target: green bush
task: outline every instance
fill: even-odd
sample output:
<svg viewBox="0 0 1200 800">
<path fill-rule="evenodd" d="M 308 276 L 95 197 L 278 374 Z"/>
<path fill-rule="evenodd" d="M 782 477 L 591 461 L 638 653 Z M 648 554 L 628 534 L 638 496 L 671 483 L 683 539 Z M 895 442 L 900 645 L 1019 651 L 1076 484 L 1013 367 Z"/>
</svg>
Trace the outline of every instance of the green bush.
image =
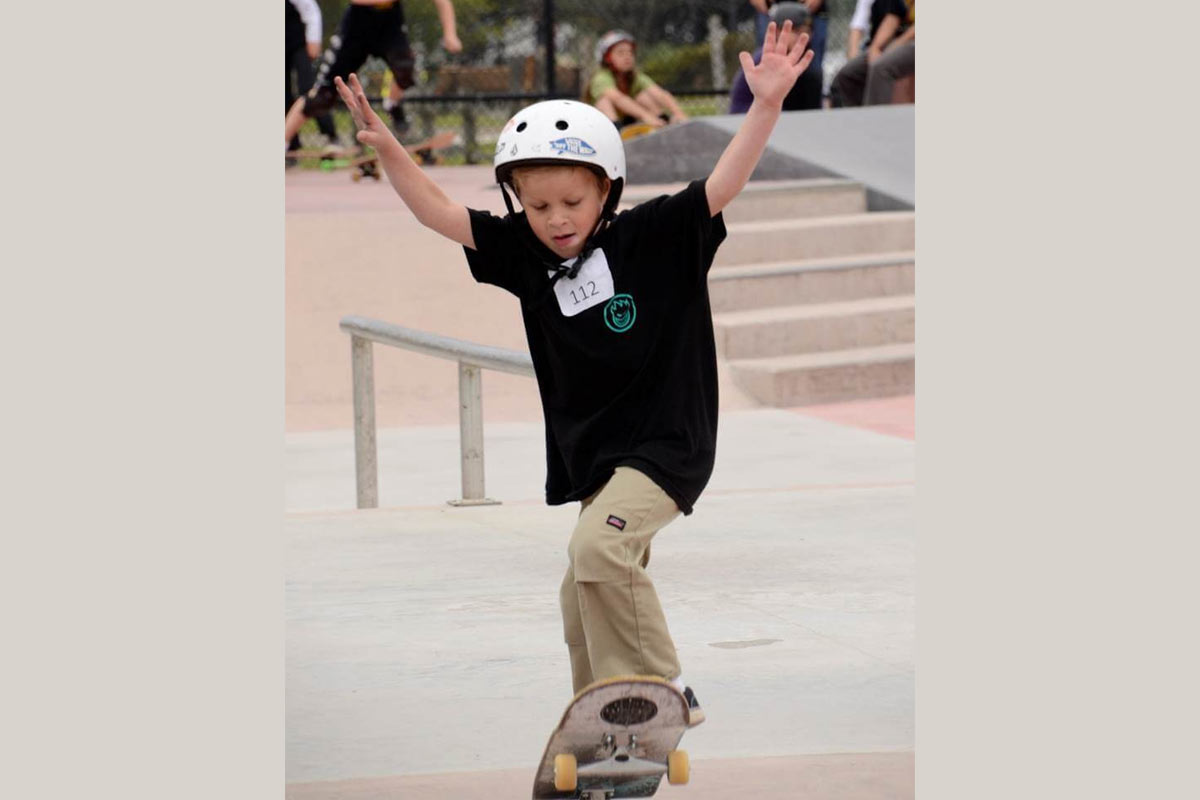
<svg viewBox="0 0 1200 800">
<path fill-rule="evenodd" d="M 653 78 L 659 85 L 675 90 L 696 90 L 725 89 L 729 86 L 713 86 L 709 44 L 705 42 L 689 45 L 679 45 L 663 42 L 638 51 L 638 67 Z M 741 50 L 753 51 L 753 35 L 733 32 L 724 39 L 723 54 L 725 63 L 726 81 L 731 84 L 740 67 L 737 53 Z"/>
</svg>

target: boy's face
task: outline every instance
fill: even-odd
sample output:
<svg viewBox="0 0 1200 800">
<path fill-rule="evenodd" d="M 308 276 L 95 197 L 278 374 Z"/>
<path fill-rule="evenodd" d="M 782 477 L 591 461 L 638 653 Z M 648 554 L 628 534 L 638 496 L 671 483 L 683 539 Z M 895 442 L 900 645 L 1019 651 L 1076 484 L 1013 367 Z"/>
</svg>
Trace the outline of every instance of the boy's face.
<svg viewBox="0 0 1200 800">
<path fill-rule="evenodd" d="M 602 193 L 595 174 L 583 167 L 550 167 L 515 171 L 513 178 L 514 186 L 531 228 L 539 240 L 563 260 L 576 257 L 599 220 L 607 193 L 608 180 L 604 179 L 605 188 Z"/>
</svg>

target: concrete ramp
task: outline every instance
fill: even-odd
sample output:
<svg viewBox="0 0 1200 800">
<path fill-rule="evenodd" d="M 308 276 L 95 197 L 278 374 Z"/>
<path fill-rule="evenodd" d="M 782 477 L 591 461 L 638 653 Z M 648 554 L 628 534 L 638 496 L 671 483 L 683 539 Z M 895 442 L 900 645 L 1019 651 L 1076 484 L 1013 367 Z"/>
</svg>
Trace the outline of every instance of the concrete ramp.
<svg viewBox="0 0 1200 800">
<path fill-rule="evenodd" d="M 870 211 L 907 210 L 915 209 L 915 105 L 892 105 L 875 107 L 784 112 L 769 139 L 768 148 L 750 180 L 754 181 L 805 178 L 847 178 L 861 182 L 867 189 L 867 206 Z M 688 181 L 708 175 L 744 119 L 744 115 L 723 115 L 692 120 L 625 143 L 629 183 L 634 184 Z"/>
</svg>

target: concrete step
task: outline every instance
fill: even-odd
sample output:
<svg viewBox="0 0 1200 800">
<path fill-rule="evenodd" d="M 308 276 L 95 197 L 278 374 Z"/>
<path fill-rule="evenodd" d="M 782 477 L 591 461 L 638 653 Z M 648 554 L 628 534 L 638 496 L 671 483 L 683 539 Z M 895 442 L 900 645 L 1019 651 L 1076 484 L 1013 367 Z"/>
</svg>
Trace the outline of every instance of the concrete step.
<svg viewBox="0 0 1200 800">
<path fill-rule="evenodd" d="M 915 296 L 899 295 L 831 303 L 775 307 L 714 314 L 713 320 L 718 354 L 729 359 L 740 359 L 845 350 L 914 341 L 915 325 Z"/>
<path fill-rule="evenodd" d="M 915 252 L 908 250 L 861 256 L 779 261 L 756 264 L 714 267 L 709 271 L 709 291 L 712 310 L 718 312 L 806 303 L 826 303 L 889 295 L 906 295 L 915 292 Z"/>
<path fill-rule="evenodd" d="M 766 406 L 787 407 L 909 394 L 915 390 L 915 344 L 901 343 L 868 348 L 728 361 L 735 383 Z"/>
<path fill-rule="evenodd" d="M 915 249 L 915 211 L 890 211 L 832 216 L 736 223 L 727 225 L 728 236 L 717 252 L 713 266 L 744 265 L 788 259 L 804 259 L 871 254 Z"/>
<path fill-rule="evenodd" d="M 865 213 L 867 209 L 866 191 L 861 183 L 841 178 L 806 179 L 750 182 L 724 210 L 725 224 L 749 222 L 771 219 L 791 219 Z M 685 183 L 630 186 L 623 193 L 621 207 L 626 208 L 665 193 L 673 193 L 684 187 Z"/>
</svg>

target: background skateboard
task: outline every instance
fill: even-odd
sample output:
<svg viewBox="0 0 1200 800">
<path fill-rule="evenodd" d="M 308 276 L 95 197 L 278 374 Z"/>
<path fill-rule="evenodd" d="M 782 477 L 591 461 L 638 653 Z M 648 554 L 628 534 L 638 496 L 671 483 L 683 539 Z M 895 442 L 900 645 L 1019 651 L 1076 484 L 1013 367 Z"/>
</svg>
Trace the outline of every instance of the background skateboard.
<svg viewBox="0 0 1200 800">
<path fill-rule="evenodd" d="M 440 163 L 440 159 L 435 155 L 437 151 L 456 144 L 459 138 L 456 133 L 449 131 L 443 131 L 435 134 L 428 139 L 418 143 L 404 145 L 409 154 L 420 164 L 435 164 Z M 379 168 L 377 154 L 372 152 L 355 159 L 348 166 L 357 167 L 358 171 L 352 174 L 352 178 L 357 181 L 364 177 L 370 177 L 380 181 L 381 174 Z"/>
<path fill-rule="evenodd" d="M 378 164 L 378 156 L 375 152 L 367 153 L 363 147 L 346 148 L 303 148 L 285 152 L 286 159 L 320 159 L 319 167 L 328 170 L 332 169 L 353 168 L 352 179 L 357 181 L 364 177 L 370 177 L 380 181 L 381 174 Z M 443 131 L 435 134 L 428 139 L 412 144 L 406 144 L 405 148 L 419 164 L 435 164 L 440 162 L 435 152 L 458 143 L 458 135 L 451 131 Z"/>
</svg>

